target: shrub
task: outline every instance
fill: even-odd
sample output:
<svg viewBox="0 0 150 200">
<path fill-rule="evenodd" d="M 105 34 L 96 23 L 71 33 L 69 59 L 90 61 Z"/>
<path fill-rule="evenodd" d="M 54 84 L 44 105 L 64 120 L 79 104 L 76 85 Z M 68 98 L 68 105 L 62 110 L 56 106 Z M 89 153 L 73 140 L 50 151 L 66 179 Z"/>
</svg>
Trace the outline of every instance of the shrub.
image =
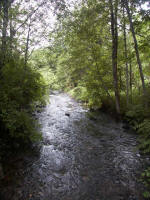
<svg viewBox="0 0 150 200">
<path fill-rule="evenodd" d="M 101 99 L 99 98 L 98 97 L 97 93 L 95 91 L 91 91 L 87 90 L 88 89 L 84 86 L 80 86 L 80 85 L 76 87 L 69 91 L 69 92 L 71 95 L 72 96 L 76 98 L 76 100 L 79 100 L 86 104 L 89 108 L 95 108 L 93 109 L 100 108 L 102 103 L 101 104 Z"/>
<path fill-rule="evenodd" d="M 145 153 L 150 153 L 150 119 L 146 119 L 141 123 L 140 123 L 138 128 L 138 132 L 140 135 L 140 139 L 139 137 L 140 143 L 139 147 L 144 150 L 142 151 Z"/>
<path fill-rule="evenodd" d="M 143 196 L 147 199 L 149 199 L 150 197 L 150 167 L 148 167 L 142 174 L 141 180 L 144 184 L 146 188 L 146 189 L 143 194 Z"/>
<path fill-rule="evenodd" d="M 126 115 L 128 119 L 129 122 L 136 131 L 137 129 L 137 133 L 139 134 L 139 149 L 144 153 L 150 154 L 150 116 L 149 109 L 146 109 L 142 104 L 138 104 L 131 107 L 129 111 L 128 111 Z M 141 180 L 145 186 L 146 189 L 144 193 L 143 194 L 144 197 L 148 199 L 150 198 L 150 191 L 149 193 L 150 185 L 150 169 L 149 167 L 142 173 L 142 177 Z"/>
<path fill-rule="evenodd" d="M 33 110 L 34 112 L 35 106 L 34 102 L 44 103 L 44 99 L 45 91 L 44 83 L 41 76 L 38 72 L 34 71 L 28 66 L 24 67 L 24 62 L 19 58 L 15 60 L 14 59 L 10 60 L 3 68 L 1 73 L 0 88 L 0 120 L 3 128 L 3 132 L 8 133 L 7 137 L 9 136 L 13 138 L 17 138 L 21 139 L 25 141 L 31 140 L 32 141 L 41 137 L 37 130 L 37 123 L 33 120 L 32 115 Z"/>
</svg>

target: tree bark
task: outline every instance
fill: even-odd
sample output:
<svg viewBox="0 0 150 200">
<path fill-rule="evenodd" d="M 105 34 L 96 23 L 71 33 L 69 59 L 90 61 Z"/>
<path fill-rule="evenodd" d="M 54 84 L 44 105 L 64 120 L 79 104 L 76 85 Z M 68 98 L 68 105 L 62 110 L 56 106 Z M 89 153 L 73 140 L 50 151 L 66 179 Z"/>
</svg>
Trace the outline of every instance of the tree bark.
<svg viewBox="0 0 150 200">
<path fill-rule="evenodd" d="M 128 61 L 127 48 L 126 33 L 126 27 L 125 14 L 124 5 L 123 8 L 123 18 L 124 22 L 123 26 L 124 40 L 124 51 L 125 57 L 126 71 L 126 104 L 128 108 L 129 100 L 129 73 L 128 70 L 129 72 L 128 67 L 128 63 L 127 59 Z"/>
<path fill-rule="evenodd" d="M 10 28 L 9 26 L 10 30 L 10 35 L 9 44 L 10 52 L 10 56 L 12 56 L 13 45 L 14 31 L 12 20 L 12 14 L 10 14 L 10 20 L 9 24 Z M 11 7 L 10 6 L 10 8 L 11 8 Z"/>
<path fill-rule="evenodd" d="M 136 37 L 134 28 L 132 18 L 129 7 L 128 2 L 127 0 L 124 0 L 125 5 L 127 12 L 129 20 L 131 32 L 132 32 L 133 42 L 134 40 L 134 46 L 136 54 L 137 62 L 139 69 L 140 76 L 143 90 L 143 94 L 146 99 L 146 90 L 144 78 L 142 66 L 139 53 L 138 45 Z"/>
<path fill-rule="evenodd" d="M 0 1 L 0 27 L 2 27 L 2 18 L 1 20 L 2 12 L 2 1 Z M 2 30 L 0 28 L 0 33 L 2 36 Z M 0 63 L 1 65 L 1 61 Z M 0 68 L 1 68 L 1 67 L 0 66 Z"/>
<path fill-rule="evenodd" d="M 131 58 L 130 61 L 130 90 L 131 100 L 131 104 L 132 102 L 132 67 Z"/>
<path fill-rule="evenodd" d="M 118 7 L 118 0 L 115 0 L 115 2 L 114 6 L 112 0 L 109 0 L 110 11 L 111 17 L 111 26 L 112 42 L 112 66 L 113 76 L 113 80 L 115 95 L 116 112 L 120 115 L 120 97 L 118 83 L 117 65 L 118 48 L 118 32 L 117 23 Z"/>
<path fill-rule="evenodd" d="M 26 43 L 25 56 L 24 60 L 25 58 L 25 67 L 26 69 L 28 58 L 29 44 L 30 37 L 31 25 L 31 18 L 30 20 L 28 28 L 28 31 Z"/>
<path fill-rule="evenodd" d="M 122 89 L 123 84 L 122 79 L 122 73 L 121 69 L 118 69 L 118 70 L 119 83 L 118 84 L 120 88 L 121 91 Z"/>
<path fill-rule="evenodd" d="M 2 15 L 2 1 L 0 1 L 0 15 Z"/>
<path fill-rule="evenodd" d="M 1 68 L 2 68 L 5 63 L 6 56 L 7 52 L 7 28 L 9 19 L 8 16 L 8 10 L 9 4 L 8 0 L 4 0 L 2 1 L 3 11 L 3 16 L 2 31 L 2 48 L 1 46 L 2 53 Z"/>
<path fill-rule="evenodd" d="M 92 53 L 94 61 L 95 61 L 97 74 L 99 79 L 101 82 L 102 86 L 106 93 L 106 94 L 111 101 L 112 101 L 112 98 L 108 90 L 108 89 L 103 80 L 103 78 L 99 71 L 98 66 L 97 59 L 95 55 L 96 55 L 93 47 L 92 49 Z"/>
</svg>

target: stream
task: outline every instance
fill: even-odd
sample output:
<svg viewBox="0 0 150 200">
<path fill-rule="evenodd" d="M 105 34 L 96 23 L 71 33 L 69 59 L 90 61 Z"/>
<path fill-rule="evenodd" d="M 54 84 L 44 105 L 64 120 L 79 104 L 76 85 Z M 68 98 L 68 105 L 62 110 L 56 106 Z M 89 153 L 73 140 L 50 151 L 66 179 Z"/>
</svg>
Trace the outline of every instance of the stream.
<svg viewBox="0 0 150 200">
<path fill-rule="evenodd" d="M 5 178 L 4 182 L 0 186 L 0 200 L 142 200 L 143 187 L 139 180 L 141 172 L 146 164 L 150 163 L 149 158 L 141 155 L 137 148 L 137 135 L 131 131 L 124 130 L 122 122 L 117 122 L 107 114 L 100 112 L 92 117 L 87 109 L 82 107 L 80 103 L 78 103 L 66 94 L 56 92 L 50 95 L 50 103 L 45 107 L 41 113 L 38 113 L 38 118 L 41 125 L 41 129 L 43 136 L 43 140 L 39 146 L 35 146 L 31 152 L 31 150 L 18 154 L 14 158 L 10 158 L 7 162 L 7 166 L 5 170 L 8 174 Z"/>
</svg>

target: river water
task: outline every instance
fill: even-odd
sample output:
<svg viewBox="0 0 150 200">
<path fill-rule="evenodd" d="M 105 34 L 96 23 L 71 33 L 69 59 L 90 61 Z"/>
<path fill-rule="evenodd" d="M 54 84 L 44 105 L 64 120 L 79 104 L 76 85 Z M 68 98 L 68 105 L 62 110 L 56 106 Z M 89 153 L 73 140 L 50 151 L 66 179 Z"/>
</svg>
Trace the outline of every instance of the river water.
<svg viewBox="0 0 150 200">
<path fill-rule="evenodd" d="M 36 147 L 31 151 L 19 154 L 17 158 L 12 158 L 8 160 L 9 166 L 7 170 L 8 174 L 0 188 L 2 200 L 143 200 L 142 194 L 143 188 L 139 180 L 141 172 L 148 161 L 148 158 L 141 156 L 137 149 L 137 139 L 134 133 L 124 130 L 122 122 L 117 122 L 105 113 L 99 113 L 93 117 L 88 110 L 84 108 L 78 103 L 66 94 L 62 93 L 60 94 L 56 93 L 50 96 L 50 102 L 38 116 L 41 126 L 41 130 L 43 134 L 43 141 L 38 149 Z"/>
</svg>

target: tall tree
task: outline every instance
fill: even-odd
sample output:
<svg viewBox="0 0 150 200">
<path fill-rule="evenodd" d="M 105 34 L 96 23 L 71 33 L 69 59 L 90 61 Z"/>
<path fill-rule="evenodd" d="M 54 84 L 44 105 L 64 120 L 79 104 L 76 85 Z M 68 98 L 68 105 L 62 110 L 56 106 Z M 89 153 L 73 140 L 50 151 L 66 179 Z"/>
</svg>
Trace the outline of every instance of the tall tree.
<svg viewBox="0 0 150 200">
<path fill-rule="evenodd" d="M 143 72 L 142 65 L 139 53 L 138 43 L 137 40 L 134 27 L 132 17 L 130 10 L 129 5 L 127 0 L 123 0 L 123 2 L 126 8 L 129 20 L 131 32 L 132 32 L 133 42 L 134 40 L 134 45 L 136 56 L 137 62 L 139 69 L 140 76 L 142 84 L 143 92 L 143 93 L 146 98 L 146 89 L 145 85 L 144 76 Z"/>
<path fill-rule="evenodd" d="M 1 51 L 1 55 L 2 59 L 1 60 L 0 69 L 4 66 L 6 59 L 6 58 L 8 51 L 8 38 L 7 31 L 8 25 L 10 20 L 9 11 L 13 2 L 15 1 L 13 0 L 2 0 L 0 4 L 0 13 L 2 16 L 2 28 L 1 26 L 2 32 L 2 40 Z"/>
<path fill-rule="evenodd" d="M 26 67 L 28 59 L 29 43 L 30 38 L 31 24 L 31 18 L 29 18 L 29 21 L 28 30 L 26 42 L 25 53 L 25 59 L 24 57 L 25 63 L 25 67 Z"/>
<path fill-rule="evenodd" d="M 110 13 L 111 19 L 111 26 L 112 42 L 112 62 L 113 78 L 114 86 L 115 96 L 116 110 L 119 115 L 120 113 L 120 99 L 118 83 L 117 65 L 118 48 L 118 29 L 117 24 L 118 26 L 117 22 L 118 12 L 118 0 L 115 0 L 113 3 L 113 0 L 109 0 Z"/>
<path fill-rule="evenodd" d="M 126 24 L 125 13 L 125 9 L 123 5 L 123 26 L 124 40 L 124 50 L 125 58 L 126 72 L 126 103 L 128 107 L 129 101 L 129 75 L 128 62 L 127 47 L 126 31 Z"/>
<path fill-rule="evenodd" d="M 9 1 L 7 0 L 3 0 L 2 3 L 3 14 L 3 18 L 2 33 L 2 45 L 1 49 L 2 53 L 1 68 L 3 66 L 6 58 L 7 44 L 7 28 L 9 19 L 8 15 L 10 14 L 8 14 L 9 10 Z"/>
</svg>

